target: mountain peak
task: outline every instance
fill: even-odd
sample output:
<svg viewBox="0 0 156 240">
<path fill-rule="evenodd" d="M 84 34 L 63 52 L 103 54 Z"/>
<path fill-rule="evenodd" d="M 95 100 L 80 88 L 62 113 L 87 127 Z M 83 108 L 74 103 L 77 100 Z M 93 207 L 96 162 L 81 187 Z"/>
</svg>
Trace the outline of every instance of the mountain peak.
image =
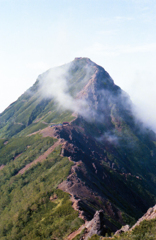
<svg viewBox="0 0 156 240">
<path fill-rule="evenodd" d="M 91 61 L 90 58 L 84 57 L 75 57 L 74 61 L 75 59 L 76 61 L 79 60 L 84 60 Z"/>
<path fill-rule="evenodd" d="M 75 57 L 74 61 L 82 61 L 90 63 L 94 63 L 95 64 L 92 60 L 91 62 L 91 59 L 86 57 Z"/>
<path fill-rule="evenodd" d="M 89 221 L 94 217 L 88 226 L 86 234 L 98 233 L 104 235 L 111 232 L 115 232 L 122 225 L 132 223 L 144 213 L 151 206 L 155 204 L 156 194 L 156 180 L 155 176 L 156 168 L 155 160 L 156 154 L 156 135 L 148 129 L 134 116 L 130 100 L 121 88 L 115 85 L 109 74 L 102 68 L 87 58 L 77 58 L 70 63 L 49 70 L 41 75 L 32 87 L 26 91 L 23 95 L 0 115 L 0 171 L 1 175 L 0 188 L 1 193 L 0 210 L 0 218 L 5 219 L 0 226 L 0 238 L 13 239 L 22 239 L 51 238 L 67 239 L 70 233 L 78 228 L 85 227 L 87 222 L 83 225 L 83 221 Z M 101 223 L 105 225 L 105 229 L 101 229 Z M 62 221 L 60 226 L 60 216 Z"/>
</svg>

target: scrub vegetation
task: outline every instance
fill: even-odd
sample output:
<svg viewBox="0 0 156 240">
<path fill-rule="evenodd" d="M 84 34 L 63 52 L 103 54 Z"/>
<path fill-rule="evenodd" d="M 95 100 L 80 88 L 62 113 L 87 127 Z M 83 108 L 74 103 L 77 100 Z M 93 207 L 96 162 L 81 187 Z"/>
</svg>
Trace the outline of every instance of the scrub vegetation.
<svg viewBox="0 0 156 240">
<path fill-rule="evenodd" d="M 78 213 L 72 207 L 72 203 L 70 200 L 69 194 L 63 192 L 57 188 L 58 184 L 65 179 L 68 175 L 72 165 L 68 158 L 60 156 L 60 147 L 57 147 L 48 157 L 46 160 L 33 166 L 22 175 L 21 174 L 15 175 L 21 167 L 21 162 L 25 161 L 24 156 L 26 156 L 26 152 L 18 158 L 14 160 L 14 164 L 11 160 L 0 172 L 0 213 L 1 217 L 0 226 L 0 239 L 14 239 L 56 239 L 66 239 L 67 235 L 79 228 L 83 221 L 78 217 Z M 33 152 L 36 151 L 36 157 L 41 150 L 39 144 L 33 147 Z M 47 142 L 47 139 L 43 140 Z M 29 153 L 31 152 L 29 148 Z"/>
</svg>

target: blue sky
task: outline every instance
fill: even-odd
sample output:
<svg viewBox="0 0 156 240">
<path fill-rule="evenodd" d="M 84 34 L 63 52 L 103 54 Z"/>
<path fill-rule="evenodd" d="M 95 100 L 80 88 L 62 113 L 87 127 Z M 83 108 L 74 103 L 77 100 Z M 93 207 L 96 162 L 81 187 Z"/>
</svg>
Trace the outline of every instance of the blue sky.
<svg viewBox="0 0 156 240">
<path fill-rule="evenodd" d="M 70 62 L 76 57 L 88 57 L 93 61 L 105 68 L 113 78 L 116 84 L 129 93 L 133 101 L 138 107 L 140 114 L 153 124 L 156 120 L 152 115 L 155 110 L 156 68 L 156 0 L 56 0 L 0 0 L 0 102 L 0 112 L 4 110 L 10 103 L 14 101 L 27 89 L 34 83 L 38 75 L 45 71 L 49 68 Z"/>
</svg>

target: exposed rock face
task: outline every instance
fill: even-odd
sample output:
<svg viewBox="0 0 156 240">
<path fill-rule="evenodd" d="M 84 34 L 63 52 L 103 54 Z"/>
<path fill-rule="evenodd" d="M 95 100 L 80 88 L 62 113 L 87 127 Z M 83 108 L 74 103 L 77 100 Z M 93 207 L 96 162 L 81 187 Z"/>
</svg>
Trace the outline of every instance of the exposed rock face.
<svg viewBox="0 0 156 240">
<path fill-rule="evenodd" d="M 86 231 L 83 239 L 87 240 L 89 238 L 93 235 L 95 235 L 93 234 L 102 235 L 104 232 L 104 215 L 103 210 L 99 210 L 98 212 L 97 210 L 93 218 L 88 224 L 87 226 L 86 224 Z"/>
<path fill-rule="evenodd" d="M 96 145 L 93 138 L 89 137 L 84 133 L 80 127 L 67 126 L 58 128 L 58 136 L 65 140 L 61 150 L 61 155 L 68 157 L 70 161 L 73 161 L 73 165 L 71 169 L 70 174 L 67 178 L 68 179 L 64 181 L 57 187 L 60 189 L 67 192 L 77 200 L 79 199 L 78 204 L 79 208 L 78 209 L 81 216 L 86 220 L 91 220 L 95 213 L 95 209 L 103 209 L 105 213 L 116 221 L 123 225 L 123 223 L 120 210 L 113 204 L 106 200 L 107 199 L 102 192 L 103 186 L 97 182 L 97 178 L 105 179 L 105 184 L 109 183 L 109 179 L 106 174 L 102 169 L 100 162 L 96 161 L 96 158 L 100 159 L 104 158 L 103 154 L 104 152 L 102 147 Z M 112 231 L 116 231 L 118 228 L 107 220 L 107 222 Z M 72 140 L 68 137 L 71 136 Z"/>
<path fill-rule="evenodd" d="M 116 231 L 115 235 L 118 235 L 124 232 L 127 232 L 130 228 L 130 226 L 128 225 L 126 225 L 124 226 L 120 229 L 117 231 Z"/>
<path fill-rule="evenodd" d="M 145 221 L 151 220 L 156 218 L 156 205 L 153 207 L 148 209 L 148 211 L 134 224 L 132 228 L 131 229 L 129 225 L 126 225 L 122 227 L 122 228 L 117 231 L 116 231 L 114 235 L 120 235 L 121 233 L 133 230 L 136 226 L 139 226 L 142 221 L 147 220 Z"/>
<path fill-rule="evenodd" d="M 148 209 L 148 211 L 142 216 L 144 217 L 141 217 L 131 229 L 131 230 L 135 228 L 137 226 L 143 221 L 146 220 L 150 220 L 156 218 L 156 205 L 153 207 Z"/>
<path fill-rule="evenodd" d="M 104 213 L 103 210 L 98 210 L 100 211 L 96 211 L 92 220 L 87 222 L 87 221 L 76 231 L 70 234 L 68 237 L 69 240 L 73 239 L 76 236 L 83 230 L 84 230 L 84 232 L 80 239 L 81 240 L 87 240 L 91 237 L 96 234 L 96 235 L 100 235 L 104 236 L 108 229 L 105 224 L 106 224 L 106 221 L 104 217 Z"/>
</svg>

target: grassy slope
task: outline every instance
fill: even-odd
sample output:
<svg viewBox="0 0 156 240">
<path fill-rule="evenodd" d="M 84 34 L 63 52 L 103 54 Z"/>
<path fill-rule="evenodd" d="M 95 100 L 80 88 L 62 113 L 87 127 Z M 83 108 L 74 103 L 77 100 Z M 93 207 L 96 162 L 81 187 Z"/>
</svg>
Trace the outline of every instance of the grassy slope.
<svg viewBox="0 0 156 240">
<path fill-rule="evenodd" d="M 38 79 L 37 80 L 34 85 L 29 89 L 15 102 L 10 105 L 4 112 L 0 114 L 0 138 L 9 138 L 21 132 L 22 135 L 30 133 L 36 131 L 45 127 L 52 122 L 57 123 L 66 121 L 70 121 L 74 119 L 71 112 L 67 110 L 62 109 L 54 99 L 52 98 L 45 99 L 41 91 L 40 83 Z M 86 58 L 81 60 L 76 60 L 70 64 L 68 75 L 66 76 L 69 88 L 69 92 L 74 98 L 76 95 L 85 85 L 88 81 L 94 70 L 87 70 L 87 62 Z M 52 69 L 42 74 L 39 78 L 46 76 L 50 72 L 54 70 Z M 61 73 L 66 65 L 57 68 Z M 45 80 L 40 80 L 41 81 Z"/>
<path fill-rule="evenodd" d="M 58 184 L 68 176 L 71 166 L 72 165 L 67 158 L 63 158 L 59 156 L 60 152 L 59 148 L 54 151 L 45 161 L 36 165 L 22 175 L 16 175 L 25 165 L 31 162 L 48 149 L 56 140 L 48 137 L 43 139 L 40 135 L 27 136 L 29 134 L 43 128 L 52 122 L 57 123 L 61 123 L 64 121 L 70 121 L 74 119 L 71 112 L 61 109 L 53 99 L 46 100 L 41 96 L 39 86 L 39 80 L 15 102 L 10 105 L 0 116 L 0 165 L 6 165 L 0 172 L 0 214 L 2 221 L 0 221 L 0 239 L 53 239 L 57 236 L 59 240 L 65 238 L 68 234 L 78 228 L 82 224 L 82 220 L 78 218 L 78 213 L 73 210 L 69 199 L 69 195 L 57 189 Z M 74 83 L 80 82 L 78 89 L 79 91 L 88 80 L 89 74 L 85 79 L 85 83 L 83 78 L 86 74 L 86 70 L 82 63 L 81 66 L 75 65 L 70 69 L 70 74 L 76 73 L 74 78 L 69 78 L 70 88 L 71 95 L 76 95 Z M 54 195 L 58 197 L 50 202 L 50 197 Z M 78 70 L 82 67 L 81 71 Z"/>
<path fill-rule="evenodd" d="M 51 153 L 47 159 L 41 163 L 39 163 L 27 171 L 22 175 L 14 175 L 21 167 L 22 163 L 26 161 L 27 150 L 13 162 L 11 160 L 0 172 L 1 185 L 0 192 L 0 213 L 1 217 L 0 226 L 0 239 L 10 240 L 11 239 L 55 239 L 56 235 L 58 239 L 66 238 L 66 236 L 76 229 L 82 224 L 82 220 L 78 218 L 78 213 L 73 210 L 71 202 L 69 199 L 69 195 L 57 189 L 58 184 L 68 176 L 72 163 L 66 158 L 60 157 L 60 146 L 52 153 Z M 33 150 L 33 153 L 36 152 L 33 156 L 32 161 L 38 155 L 38 151 L 41 151 L 38 143 L 35 147 L 32 143 Z M 31 151 L 29 151 L 29 162 L 31 158 Z M 46 137 L 44 141 L 47 141 Z"/>
</svg>

